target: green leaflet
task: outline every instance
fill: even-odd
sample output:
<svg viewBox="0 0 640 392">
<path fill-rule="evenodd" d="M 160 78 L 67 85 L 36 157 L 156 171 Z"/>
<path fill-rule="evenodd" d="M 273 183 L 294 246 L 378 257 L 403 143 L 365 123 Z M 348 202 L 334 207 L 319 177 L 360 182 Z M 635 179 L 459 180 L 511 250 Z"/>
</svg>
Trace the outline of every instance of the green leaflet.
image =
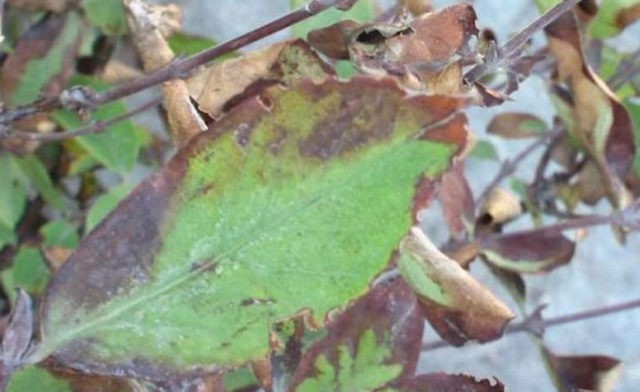
<svg viewBox="0 0 640 392">
<path fill-rule="evenodd" d="M 402 372 L 402 366 L 397 364 L 393 365 L 384 365 L 385 360 L 391 355 L 391 350 L 385 345 L 379 345 L 372 330 L 368 330 L 363 335 L 358 344 L 355 355 L 351 355 L 347 346 L 340 346 L 338 350 L 338 365 L 336 369 L 325 357 L 320 357 L 316 362 L 316 368 L 319 374 L 317 378 L 309 378 L 297 388 L 295 392 L 336 391 L 369 391 L 381 387 L 395 379 Z"/>
<path fill-rule="evenodd" d="M 367 291 L 369 282 L 385 268 L 394 249 L 413 223 L 415 186 L 423 175 L 433 177 L 447 169 L 453 154 L 461 145 L 430 141 L 431 133 L 419 136 L 431 123 L 452 118 L 463 102 L 450 97 L 406 97 L 391 79 L 356 78 L 346 84 L 330 79 L 318 85 L 305 80 L 288 89 L 275 86 L 233 108 L 212 130 L 195 138 L 160 171 L 136 188 L 84 241 L 52 280 L 44 305 L 43 342 L 35 358 L 52 354 L 69 366 L 161 379 L 169 373 L 238 366 L 269 354 L 269 326 L 306 310 L 320 323 L 329 311 L 344 306 Z M 448 140 L 434 130 L 436 140 Z"/>
<path fill-rule="evenodd" d="M 35 366 L 29 366 L 14 373 L 7 385 L 6 390 L 8 392 L 31 392 L 36 391 L 59 392 L 71 392 L 72 388 L 67 381 L 55 377 L 45 370 Z"/>
<path fill-rule="evenodd" d="M 102 30 L 105 34 L 112 35 L 123 35 L 127 30 L 127 24 L 124 9 L 120 0 L 83 0 L 82 7 L 87 17 L 92 24 Z"/>
</svg>

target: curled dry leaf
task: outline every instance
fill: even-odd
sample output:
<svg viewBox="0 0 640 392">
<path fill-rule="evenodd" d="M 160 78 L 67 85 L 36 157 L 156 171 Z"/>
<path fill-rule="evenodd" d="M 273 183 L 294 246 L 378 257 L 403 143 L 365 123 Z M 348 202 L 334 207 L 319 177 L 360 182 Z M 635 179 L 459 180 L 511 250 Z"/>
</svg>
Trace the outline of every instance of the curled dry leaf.
<svg viewBox="0 0 640 392">
<path fill-rule="evenodd" d="M 131 192 L 86 238 L 52 279 L 43 302 L 42 343 L 31 359 L 53 356 L 63 365 L 85 371 L 161 380 L 237 367 L 270 354 L 274 345 L 269 339 L 272 325 L 306 312 L 312 324 L 321 325 L 327 318 L 367 292 L 371 281 L 388 267 L 394 251 L 413 223 L 417 184 L 426 179 L 436 182 L 463 146 L 466 124 L 457 116 L 466 101 L 453 97 L 408 95 L 393 79 L 354 78 L 345 83 L 329 78 L 320 84 L 304 78 L 287 87 L 279 85 L 266 88 L 257 96 L 238 103 L 207 131 L 193 138 L 170 162 Z M 377 353 L 373 335 L 363 340 Z M 444 127 L 449 121 L 460 130 Z"/>
<path fill-rule="evenodd" d="M 516 218 L 522 213 L 522 204 L 518 197 L 513 193 L 501 187 L 495 187 L 490 191 L 480 207 L 476 224 L 483 228 L 495 228 Z"/>
<path fill-rule="evenodd" d="M 501 113 L 495 116 L 488 125 L 487 131 L 488 133 L 510 139 L 517 139 L 535 137 L 541 137 L 548 128 L 546 123 L 537 116 L 527 113 L 520 113 L 510 112 L 508 113 Z"/>
<path fill-rule="evenodd" d="M 345 350 L 363 358 L 360 362 L 369 363 L 369 369 L 358 369 L 365 373 L 358 377 L 365 378 L 367 373 L 378 373 L 389 370 L 389 379 L 372 378 L 381 386 L 398 377 L 411 377 L 415 372 L 420 353 L 424 324 L 424 319 L 420 308 L 416 302 L 416 296 L 402 279 L 395 279 L 380 282 L 369 292 L 357 300 L 328 325 L 326 335 L 320 340 L 316 342 L 304 353 L 292 378 L 290 390 L 297 390 L 298 385 L 303 385 L 310 380 L 315 383 L 321 378 L 332 374 L 321 374 L 329 369 L 317 368 L 327 361 L 333 368 L 334 381 L 314 390 L 348 390 L 340 381 L 347 381 L 352 370 L 347 367 L 340 353 Z M 366 333 L 373 333 L 376 345 L 388 354 L 383 356 L 365 358 L 367 354 L 363 347 L 358 347 Z"/>
<path fill-rule="evenodd" d="M 332 69 L 318 57 L 304 41 L 298 39 L 274 44 L 264 49 L 246 54 L 238 58 L 225 61 L 205 69 L 188 79 L 187 84 L 191 95 L 198 104 L 198 108 L 214 118 L 218 118 L 235 103 L 239 102 L 242 97 L 255 94 L 259 89 L 272 84 L 281 83 L 287 84 L 303 77 L 309 78 L 318 83 L 333 74 Z"/>
<path fill-rule="evenodd" d="M 472 376 L 462 374 L 432 373 L 428 373 L 405 379 L 393 386 L 404 392 L 422 392 L 426 391 L 433 392 L 452 392 L 456 391 L 475 392 L 505 392 L 504 385 L 494 377 L 494 381 L 483 379 L 479 380 Z"/>
<path fill-rule="evenodd" d="M 628 175 L 633 162 L 636 148 L 631 119 L 625 108 L 603 82 L 590 68 L 585 60 L 581 45 L 580 35 L 576 20 L 572 13 L 566 13 L 545 28 L 549 41 L 549 49 L 556 59 L 558 76 L 560 81 L 568 83 L 572 94 L 574 123 L 571 132 L 582 144 L 596 165 L 599 175 L 598 183 L 602 184 L 611 202 L 617 207 L 622 208 L 630 202 L 630 196 L 624 185 L 624 180 Z"/>
<path fill-rule="evenodd" d="M 419 16 L 427 13 L 432 10 L 432 0 L 398 0 L 398 3 L 407 10 L 414 16 Z"/>
<path fill-rule="evenodd" d="M 438 250 L 432 242 L 415 226 L 401 243 L 398 268 L 409 285 L 414 291 L 423 305 L 427 318 L 442 338 L 454 345 L 461 345 L 471 338 L 483 342 L 495 339 L 501 336 L 505 326 L 515 316 L 506 306 L 453 260 Z"/>
<path fill-rule="evenodd" d="M 546 230 L 543 228 L 519 233 L 495 234 L 480 239 L 480 253 L 489 263 L 506 270 L 519 273 L 539 273 L 548 271 L 565 264 L 571 261 L 575 250 L 575 243 L 559 233 Z"/>
<path fill-rule="evenodd" d="M 617 359 L 612 357 L 601 355 L 567 356 L 563 356 L 557 355 L 545 347 L 541 347 L 544 355 L 545 361 L 549 364 L 555 375 L 554 380 L 559 390 L 573 390 L 580 389 L 603 392 L 612 392 L 620 376 L 621 366 L 621 362 Z"/>
<path fill-rule="evenodd" d="M 179 28 L 180 10 L 176 5 L 152 5 L 140 0 L 122 0 L 127 14 L 127 19 L 134 43 L 143 62 L 145 71 L 149 72 L 165 66 L 174 59 L 174 54 L 167 41 L 166 37 Z M 163 83 L 162 87 L 165 106 L 173 145 L 180 146 L 196 134 L 207 129 L 206 125 L 192 102 L 185 82 L 181 79 L 174 79 Z"/>
</svg>

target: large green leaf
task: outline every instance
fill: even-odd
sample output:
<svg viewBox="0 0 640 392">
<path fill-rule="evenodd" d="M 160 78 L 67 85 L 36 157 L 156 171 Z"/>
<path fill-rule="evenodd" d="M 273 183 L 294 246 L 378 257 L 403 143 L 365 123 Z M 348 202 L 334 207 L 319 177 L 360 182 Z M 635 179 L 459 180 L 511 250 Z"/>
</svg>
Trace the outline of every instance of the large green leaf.
<svg viewBox="0 0 640 392">
<path fill-rule="evenodd" d="M 52 355 L 66 365 L 87 370 L 163 379 L 170 374 L 237 366 L 269 355 L 269 326 L 305 311 L 320 324 L 329 311 L 342 308 L 367 291 L 370 281 L 386 267 L 392 253 L 413 222 L 419 205 L 413 198 L 421 177 L 434 178 L 447 169 L 453 154 L 461 148 L 466 136 L 464 115 L 457 113 L 464 102 L 456 98 L 437 96 L 406 96 L 391 79 L 356 78 L 345 84 L 331 79 L 319 85 L 305 79 L 288 88 L 274 86 L 237 105 L 209 131 L 196 137 L 161 170 L 140 185 L 94 229 L 51 281 L 43 306 L 43 341 L 32 360 Z"/>
<path fill-rule="evenodd" d="M 35 366 L 29 366 L 20 370 L 13 374 L 7 386 L 6 391 L 9 392 L 31 392 L 36 391 L 59 392 L 71 392 L 72 388 L 67 381 L 55 377 L 45 370 Z"/>
</svg>

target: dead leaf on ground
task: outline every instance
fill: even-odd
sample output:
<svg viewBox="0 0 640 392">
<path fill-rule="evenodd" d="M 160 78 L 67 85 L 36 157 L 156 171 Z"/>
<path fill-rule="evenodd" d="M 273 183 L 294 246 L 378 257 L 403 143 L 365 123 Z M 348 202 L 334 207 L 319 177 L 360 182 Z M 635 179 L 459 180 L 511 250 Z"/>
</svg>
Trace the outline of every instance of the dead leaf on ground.
<svg viewBox="0 0 640 392">
<path fill-rule="evenodd" d="M 419 228 L 413 228 L 407 237 L 401 242 L 398 266 L 404 278 L 417 295 L 431 324 L 441 337 L 453 345 L 461 345 L 471 339 L 486 342 L 500 337 L 507 323 L 515 316 L 506 306 L 459 265 L 440 251 L 436 247 L 422 232 Z"/>
</svg>

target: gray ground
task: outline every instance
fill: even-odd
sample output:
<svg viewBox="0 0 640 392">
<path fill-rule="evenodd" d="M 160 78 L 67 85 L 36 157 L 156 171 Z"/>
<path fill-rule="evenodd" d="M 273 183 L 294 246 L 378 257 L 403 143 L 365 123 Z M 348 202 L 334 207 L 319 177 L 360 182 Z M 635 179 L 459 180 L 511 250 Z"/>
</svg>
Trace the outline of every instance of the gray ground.
<svg viewBox="0 0 640 392">
<path fill-rule="evenodd" d="M 617 244 L 608 228 L 591 229 L 588 237 L 580 243 L 575 258 L 569 266 L 558 269 L 546 275 L 527 278 L 530 294 L 529 309 L 541 303 L 549 304 L 544 316 L 556 316 L 638 298 L 640 291 L 640 243 L 638 234 L 631 235 L 625 248 Z M 509 391 L 553 391 L 531 337 L 524 334 L 510 336 L 493 343 L 460 349 L 447 348 L 425 353 L 421 362 L 421 371 L 445 371 L 457 373 L 468 373 L 482 377 L 496 376 L 506 384 Z M 616 391 L 640 391 L 640 309 L 594 320 L 570 324 L 548 330 L 544 340 L 554 352 L 564 354 L 606 354 L 620 358 L 624 364 Z M 185 30 L 220 40 L 229 39 L 283 14 L 288 8 L 288 0 L 208 0 L 179 0 L 185 12 Z M 548 121 L 552 112 L 542 81 L 530 77 L 513 96 L 513 101 L 492 109 L 473 108 L 468 110 L 472 132 L 483 137 L 486 124 L 496 112 L 515 110 L 533 112 Z M 506 2 L 495 0 L 476 1 L 480 27 L 493 27 L 502 41 L 533 18 L 536 11 L 531 0 L 513 0 Z M 495 173 L 497 168 L 495 164 L 470 160 L 467 169 L 474 190 L 482 189 Z M 427 214 L 426 232 L 436 240 L 444 240 L 445 230 L 437 212 Z M 515 309 L 508 296 L 479 264 L 472 269 L 475 275 Z M 500 155 L 505 158 L 522 148 L 524 144 L 494 139 Z M 638 28 L 634 33 L 628 33 L 617 43 L 628 51 L 636 50 Z M 530 178 L 530 164 L 524 163 L 525 170 L 519 175 L 524 179 Z M 425 338 L 431 340 L 436 337 L 430 330 Z M 286 32 L 275 36 L 276 40 L 286 37 Z M 601 210 L 606 211 L 608 206 L 602 205 Z M 434 1 L 440 5 L 448 1 Z"/>
</svg>

